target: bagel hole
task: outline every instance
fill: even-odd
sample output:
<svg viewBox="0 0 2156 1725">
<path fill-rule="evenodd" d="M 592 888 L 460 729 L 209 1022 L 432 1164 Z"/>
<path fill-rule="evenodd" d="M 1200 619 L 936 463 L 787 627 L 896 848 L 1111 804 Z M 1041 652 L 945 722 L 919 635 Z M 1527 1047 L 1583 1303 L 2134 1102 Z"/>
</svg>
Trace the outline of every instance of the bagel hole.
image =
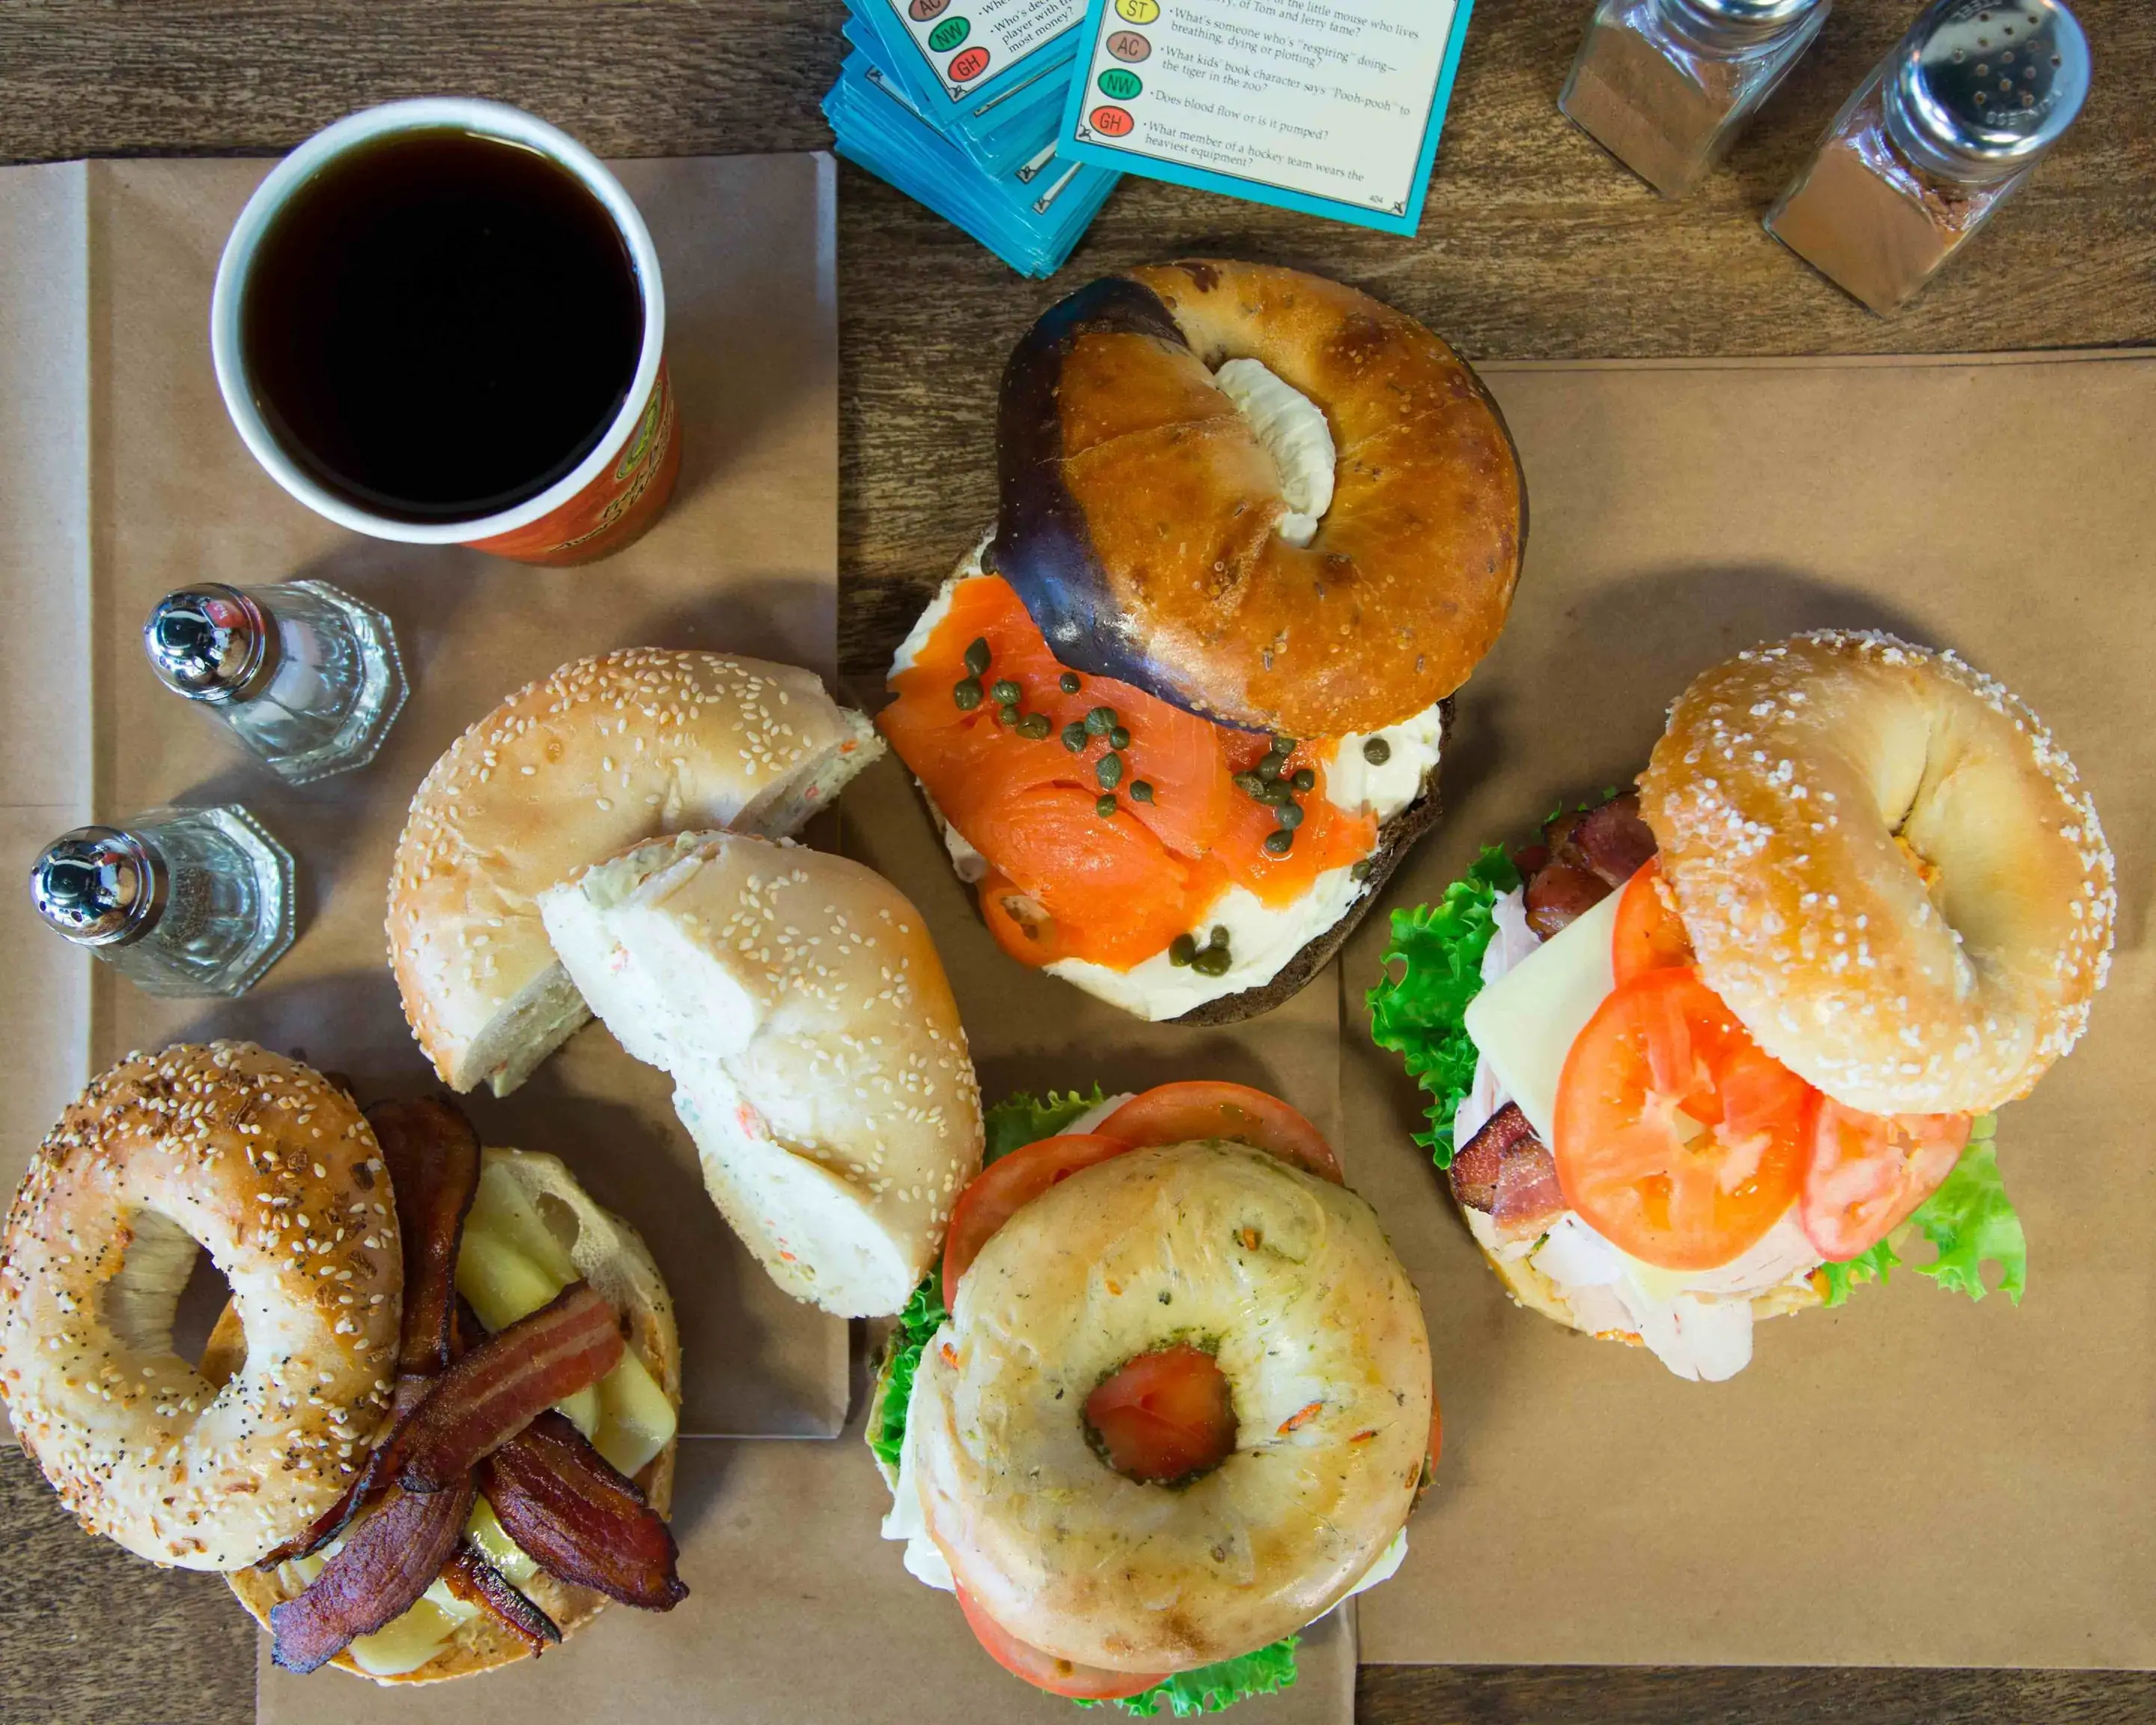
<svg viewBox="0 0 2156 1725">
<path fill-rule="evenodd" d="M 1089 1444 L 1110 1469 L 1137 1483 L 1175 1487 L 1188 1485 L 1218 1466 L 1235 1450 L 1238 1429 L 1230 1385 L 1209 1346 L 1183 1340 L 1137 1354 L 1105 1376 L 1086 1400 L 1081 1419 Z"/>
<path fill-rule="evenodd" d="M 212 1255 L 178 1224 L 157 1211 L 141 1210 L 126 1217 L 128 1239 L 118 1270 L 105 1286 L 100 1298 L 101 1317 L 116 1337 L 130 1351 L 149 1355 L 175 1353 L 188 1362 L 198 1361 L 231 1295 L 230 1286 Z"/>
</svg>

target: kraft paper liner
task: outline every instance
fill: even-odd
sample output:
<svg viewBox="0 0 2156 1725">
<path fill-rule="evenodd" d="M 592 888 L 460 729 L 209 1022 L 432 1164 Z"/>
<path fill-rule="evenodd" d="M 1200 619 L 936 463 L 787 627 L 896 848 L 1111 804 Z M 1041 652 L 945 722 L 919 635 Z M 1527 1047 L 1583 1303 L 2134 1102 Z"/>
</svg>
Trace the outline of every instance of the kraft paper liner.
<svg viewBox="0 0 2156 1725">
<path fill-rule="evenodd" d="M 11 611 L 37 647 L 10 656 L 29 689 L 7 696 L 9 810 L 0 916 L 12 972 L 42 979 L 9 999 L 9 1114 L 0 1173 L 10 1189 L 33 1143 L 85 1075 L 125 1051 L 185 1037 L 246 1036 L 350 1075 L 364 1098 L 435 1087 L 400 1014 L 381 928 L 389 861 L 411 793 L 442 748 L 511 690 L 574 656 L 624 644 L 709 647 L 834 670 L 836 598 L 835 320 L 829 158 L 800 156 L 624 162 L 618 170 L 651 226 L 667 279 L 670 366 L 680 400 L 685 466 L 669 513 L 638 545 L 589 568 L 539 571 L 464 549 L 396 545 L 345 533 L 290 499 L 252 461 L 223 413 L 207 351 L 209 290 L 224 236 L 267 162 L 115 161 L 0 172 L 0 269 L 22 281 L 8 300 L 7 498 L 23 472 L 43 487 L 19 511 L 33 531 L 8 534 Z M 687 1432 L 829 1437 L 846 1414 L 847 1327 L 778 1292 L 709 1204 L 664 1076 L 631 1060 L 593 1025 L 510 1098 L 467 1101 L 485 1141 L 562 1154 L 593 1194 L 644 1233 L 676 1298 L 684 1346 Z M 112 821 L 162 803 L 244 802 L 297 857 L 300 938 L 254 992 L 237 1002 L 153 1000 L 37 926 L 18 883 L 40 843 L 90 815 Z M 162 592 L 193 580 L 264 584 L 303 574 L 331 580 L 389 614 L 412 692 L 380 755 L 366 768 L 299 788 L 287 787 L 208 717 L 157 685 L 139 648 L 141 621 Z M 44 391 L 37 417 L 14 399 L 25 383 Z"/>
<path fill-rule="evenodd" d="M 2118 856 L 2121 910 L 2114 970 L 2082 1047 L 1999 1118 L 1999 1166 L 2029 1234 L 2030 1289 L 2018 1310 L 1996 1292 L 1975 1305 L 1905 1268 L 1848 1302 L 1760 1325 L 1751 1367 L 1720 1386 L 1680 1382 L 1649 1354 L 1575 1334 L 1508 1304 L 1409 1135 L 1422 1107 L 1397 1058 L 1371 1045 L 1362 996 L 1377 978 L 1389 919 L 1374 913 L 1342 958 L 1345 1142 L 1423 1291 L 1446 1420 L 1446 1455 L 1400 1575 L 1362 1602 L 1362 1656 L 1371 1661 L 2143 1666 L 2156 1661 L 2155 1159 L 2149 1155 L 2156 987 L 2148 921 L 2156 834 L 2156 357 L 2059 355 L 1968 360 L 1484 367 L 1521 447 L 1533 506 L 1526 567 L 1509 629 L 1461 696 L 1445 822 L 1391 882 L 1382 910 L 1434 898 L 1486 841 L 1520 842 L 1558 799 L 1630 781 L 1689 678 L 1745 645 L 1811 626 L 1875 627 L 1957 649 L 2027 699 L 2082 770 Z"/>
</svg>

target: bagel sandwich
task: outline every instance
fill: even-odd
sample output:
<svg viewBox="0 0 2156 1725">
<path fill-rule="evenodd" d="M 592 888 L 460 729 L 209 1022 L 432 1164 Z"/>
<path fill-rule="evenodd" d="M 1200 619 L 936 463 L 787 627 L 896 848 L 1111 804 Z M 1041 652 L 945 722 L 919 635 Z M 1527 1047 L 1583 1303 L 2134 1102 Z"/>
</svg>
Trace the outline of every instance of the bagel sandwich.
<svg viewBox="0 0 2156 1725">
<path fill-rule="evenodd" d="M 252 1616 L 272 1634 L 275 1661 L 300 1672 L 329 1664 L 384 1685 L 434 1682 L 479 1675 L 542 1654 L 583 1628 L 612 1601 L 665 1611 L 686 1596 L 666 1519 L 674 1484 L 681 1358 L 670 1298 L 646 1247 L 629 1225 L 594 1204 L 558 1158 L 480 1146 L 454 1104 L 437 1099 L 386 1103 L 370 1110 L 407 1214 L 408 1297 L 396 1373 L 395 1415 L 355 1459 L 354 1485 L 333 1511 L 256 1566 L 227 1573 L 227 1584 Z M 201 1369 L 212 1382 L 243 1365 L 249 1350 L 236 1308 L 228 1307 L 212 1334 Z"/>
<path fill-rule="evenodd" d="M 942 1264 L 921 1283 L 886 1343 L 868 1408 L 866 1438 L 894 1500 L 882 1527 L 915 1578 L 952 1595 L 987 1655 L 1037 1688 L 1142 1714 L 1207 1712 L 1294 1682 L 1298 1633 L 1341 1599 L 1389 1578 L 1405 1555 L 1405 1524 L 1438 1460 L 1440 1428 L 1420 1304 L 1368 1206 L 1342 1186 L 1337 1158 L 1315 1127 L 1277 1099 L 1235 1084 L 1170 1083 L 1138 1096 L 1015 1096 L 988 1111 L 986 1165 L 956 1207 Z"/>
<path fill-rule="evenodd" d="M 1649 1348 L 1679 1377 L 1717 1382 L 1749 1363 L 1755 1320 L 1845 1301 L 1857 1285 L 1885 1279 L 1918 1238 L 1935 1250 L 1917 1272 L 1980 1300 L 1987 1261 L 2016 1304 L 2026 1283 L 2026 1240 L 1999 1171 L 1995 1117 L 2076 1044 L 2107 975 L 2116 912 L 2113 861 L 2092 800 L 2071 762 L 2027 706 L 1957 657 L 1871 633 L 1817 632 L 1746 652 L 1699 676 L 1679 699 L 1634 791 L 1553 814 L 1536 840 L 1510 853 L 1490 846 L 1438 903 L 1394 912 L 1385 977 L 1368 994 L 1373 1034 L 1433 1097 L 1422 1133 L 1476 1242 L 1517 1302 L 1578 1330 Z"/>
<path fill-rule="evenodd" d="M 1517 580 L 1527 518 L 1523 478 L 1503 419 L 1469 366 L 1416 321 L 1348 287 L 1293 270 L 1227 262 L 1183 262 L 1101 280 L 1050 309 L 1019 344 L 1004 371 L 998 408 L 999 503 L 995 528 L 944 583 L 895 655 L 878 727 L 913 774 L 988 926 L 1007 952 L 1147 1019 L 1230 1023 L 1279 1004 L 1325 965 L 1408 848 L 1438 817 L 1437 775 L 1456 691 L 1502 628 Z"/>
</svg>

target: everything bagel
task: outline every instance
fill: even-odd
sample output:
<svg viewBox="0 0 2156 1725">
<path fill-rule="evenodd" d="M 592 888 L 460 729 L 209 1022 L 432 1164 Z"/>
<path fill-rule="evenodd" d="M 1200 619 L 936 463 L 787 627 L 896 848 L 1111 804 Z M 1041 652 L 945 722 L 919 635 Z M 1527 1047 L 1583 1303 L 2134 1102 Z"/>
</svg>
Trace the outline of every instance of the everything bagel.
<svg viewBox="0 0 2156 1725">
<path fill-rule="evenodd" d="M 1123 680 L 1208 717 L 1302 737 L 1372 732 L 1407 719 L 1454 692 L 1494 641 L 1508 611 L 1523 546 L 1526 494 L 1517 455 L 1500 415 L 1473 372 L 1442 340 L 1413 319 L 1353 289 L 1294 270 L 1226 261 L 1185 261 L 1099 280 L 1051 309 L 1019 345 L 1005 372 L 999 410 L 1000 511 L 991 566 L 1015 587 L 1059 660 L 1079 670 Z M 1337 457 L 1327 508 L 1305 545 L 1280 531 L 1291 509 L 1276 458 L 1229 391 L 1224 362 L 1255 361 L 1322 413 Z"/>
<path fill-rule="evenodd" d="M 1769 1053 L 1838 1102 L 1876 1113 L 1979 1112 L 2025 1094 L 2080 1036 L 2106 973 L 2116 906 L 2112 861 L 2093 806 L 2072 765 L 2033 713 L 1999 684 L 1954 658 L 1878 634 L 1827 632 L 1748 652 L 1698 678 L 1678 701 L 1641 783 L 1641 805 L 1704 978 Z"/>
<path fill-rule="evenodd" d="M 1055 1657 L 1116 1672 L 1178 1671 L 1241 1654 L 1299 1630 L 1351 1590 L 1399 1533 L 1423 1474 L 1431 1414 L 1427 1337 L 1415 1293 L 1367 1204 L 1338 1185 L 1244 1144 L 1209 1141 L 1129 1151 L 1060 1180 L 1005 1222 L 966 1271 L 947 1331 L 923 1356 L 906 1425 L 927 1528 L 961 1589 L 1009 1634 Z M 1127 1478 L 1103 1462 L 1079 1415 L 1091 1393 L 1132 1358 L 1182 1341 L 1209 1348 L 1233 1395 L 1235 1445 L 1217 1467 L 1170 1490 Z"/>
<path fill-rule="evenodd" d="M 374 1136 L 350 1098 L 309 1068 L 246 1043 L 221 1042 L 131 1057 L 95 1080 L 42 1142 L 9 1214 L 0 1262 L 0 1382 L 18 1436 L 81 1523 L 160 1565 L 227 1571 L 249 1565 L 305 1529 L 340 1497 L 383 1415 L 398 1336 L 402 1276 L 396 1217 Z M 246 1362 L 218 1389 L 172 1350 L 171 1324 L 199 1242 L 228 1281 L 246 1347 Z"/>
</svg>

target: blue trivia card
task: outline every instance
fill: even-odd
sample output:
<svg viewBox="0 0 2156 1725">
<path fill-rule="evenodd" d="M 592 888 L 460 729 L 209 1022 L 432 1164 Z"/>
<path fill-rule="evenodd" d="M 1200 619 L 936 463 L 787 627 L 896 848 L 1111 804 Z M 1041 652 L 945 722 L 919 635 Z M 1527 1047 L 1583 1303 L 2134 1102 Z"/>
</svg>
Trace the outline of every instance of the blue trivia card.
<svg viewBox="0 0 2156 1725">
<path fill-rule="evenodd" d="M 1006 122 L 1009 110 L 1045 100 L 1060 102 L 1086 0 L 846 0 L 850 11 L 880 39 L 884 50 L 873 57 L 901 80 L 911 100 L 940 131 L 963 136 L 985 134 Z"/>
<path fill-rule="evenodd" d="M 1089 0 L 1061 133 L 1062 153 L 1088 162 L 1400 234 L 1415 232 L 1473 0 Z"/>
</svg>

